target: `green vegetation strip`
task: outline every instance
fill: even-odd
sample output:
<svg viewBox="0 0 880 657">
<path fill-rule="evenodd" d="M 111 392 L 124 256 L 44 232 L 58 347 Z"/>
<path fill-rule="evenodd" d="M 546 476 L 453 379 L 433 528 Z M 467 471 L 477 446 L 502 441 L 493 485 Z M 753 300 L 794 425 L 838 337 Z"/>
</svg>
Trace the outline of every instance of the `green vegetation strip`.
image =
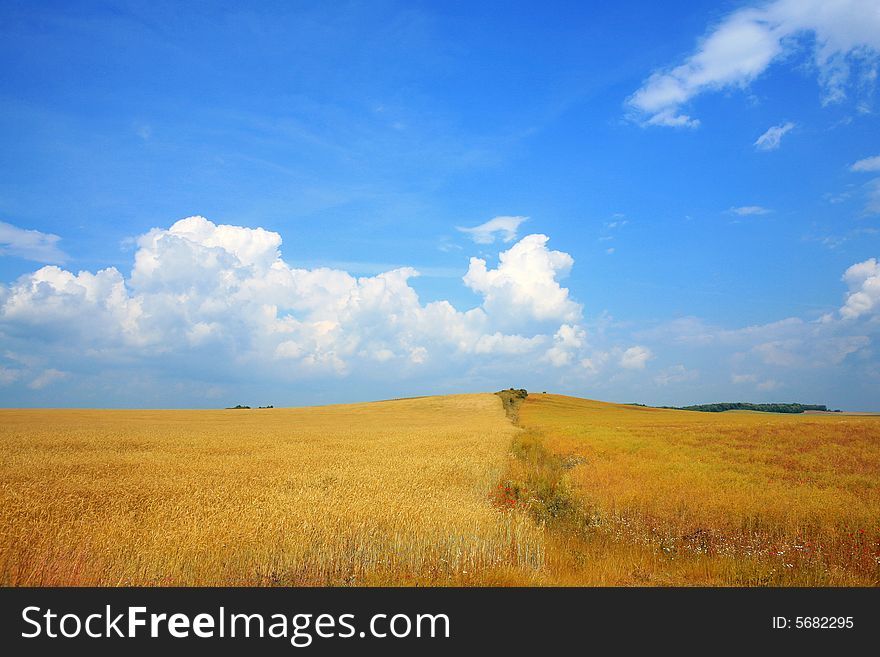
<svg viewBox="0 0 880 657">
<path fill-rule="evenodd" d="M 538 523 L 556 529 L 581 530 L 589 526 L 589 515 L 577 505 L 566 472 L 579 463 L 578 457 L 567 457 L 552 453 L 543 445 L 541 432 L 533 429 L 525 429 L 514 437 L 510 451 L 517 463 L 510 467 L 493 495 L 493 502 L 498 508 L 511 510 L 518 509 L 527 513 Z M 510 388 L 496 393 L 502 400 L 506 413 L 513 423 L 517 425 L 519 407 L 528 395 L 527 390 Z"/>
</svg>

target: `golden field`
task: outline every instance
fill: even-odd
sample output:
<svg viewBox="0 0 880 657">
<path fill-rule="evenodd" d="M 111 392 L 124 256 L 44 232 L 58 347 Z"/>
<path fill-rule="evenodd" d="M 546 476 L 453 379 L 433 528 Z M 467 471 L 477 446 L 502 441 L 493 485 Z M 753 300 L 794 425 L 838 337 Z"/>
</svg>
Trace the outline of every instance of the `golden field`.
<svg viewBox="0 0 880 657">
<path fill-rule="evenodd" d="M 880 575 L 880 416 L 798 415 L 740 412 L 710 413 L 657 409 L 605 403 L 554 395 L 529 395 L 519 410 L 520 423 L 534 434 L 562 472 L 562 490 L 577 507 L 563 531 L 555 533 L 556 546 L 548 546 L 548 568 L 556 582 L 586 585 L 879 585 Z"/>
<path fill-rule="evenodd" d="M 508 423 L 497 396 L 485 394 L 313 408 L 199 411 L 0 410 L 0 582 L 5 585 L 312 585 L 443 583 L 526 580 L 543 565 L 543 532 L 523 515 L 501 514 L 491 506 L 487 494 L 498 482 L 515 429 Z"/>
<path fill-rule="evenodd" d="M 556 395 L 529 395 L 521 405 L 507 405 L 518 426 L 511 423 L 498 396 L 483 393 L 298 409 L 183 411 L 0 410 L 0 585 L 726 585 L 877 586 L 880 574 L 880 417 L 676 411 L 612 404 Z"/>
</svg>

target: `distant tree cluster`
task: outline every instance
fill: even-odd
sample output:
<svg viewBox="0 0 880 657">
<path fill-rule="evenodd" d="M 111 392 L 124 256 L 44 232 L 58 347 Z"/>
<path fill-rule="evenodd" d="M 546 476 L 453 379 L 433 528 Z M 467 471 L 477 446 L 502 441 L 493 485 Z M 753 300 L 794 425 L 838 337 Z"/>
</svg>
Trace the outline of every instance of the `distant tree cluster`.
<svg viewBox="0 0 880 657">
<path fill-rule="evenodd" d="M 527 389 L 518 389 L 510 388 L 506 390 L 495 394 L 505 393 L 515 398 L 520 399 L 525 399 L 528 395 Z"/>
<path fill-rule="evenodd" d="M 228 410 L 243 409 L 251 409 L 251 407 L 247 405 L 242 405 L 241 404 L 231 407 L 227 407 Z M 275 407 L 272 405 L 265 406 L 259 406 L 258 409 L 271 409 Z"/>
<path fill-rule="evenodd" d="M 718 403 L 695 405 L 680 407 L 661 407 L 664 408 L 672 408 L 680 410 L 689 410 L 705 412 L 722 412 L 732 410 L 741 410 L 756 411 L 778 413 L 789 413 L 794 414 L 806 411 L 822 411 L 826 412 L 829 410 L 826 405 L 791 403 L 760 403 L 734 402 L 725 402 L 723 403 Z"/>
<path fill-rule="evenodd" d="M 518 389 L 510 388 L 508 389 L 499 391 L 495 393 L 502 399 L 504 409 L 507 415 L 515 422 L 518 418 L 518 408 L 521 403 L 528 395 L 527 389 Z"/>
</svg>

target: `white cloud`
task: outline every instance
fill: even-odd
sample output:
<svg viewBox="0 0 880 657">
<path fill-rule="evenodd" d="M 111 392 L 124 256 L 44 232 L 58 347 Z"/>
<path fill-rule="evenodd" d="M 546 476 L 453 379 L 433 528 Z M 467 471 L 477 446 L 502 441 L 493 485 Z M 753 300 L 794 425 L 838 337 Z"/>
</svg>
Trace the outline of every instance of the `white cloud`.
<svg viewBox="0 0 880 657">
<path fill-rule="evenodd" d="M 610 354 L 605 351 L 598 351 L 593 353 L 588 357 L 581 359 L 579 365 L 589 374 L 594 375 L 599 373 L 610 358 Z"/>
<path fill-rule="evenodd" d="M 686 104 L 699 94 L 727 89 L 745 89 L 771 65 L 804 45 L 805 38 L 811 39 L 812 58 L 822 89 L 823 103 L 838 102 L 845 98 L 853 67 L 860 69 L 865 80 L 875 71 L 877 52 L 880 48 L 880 13 L 875 0 L 777 0 L 758 6 L 742 8 L 726 16 L 699 41 L 694 52 L 680 64 L 654 72 L 627 101 L 632 115 L 644 124 L 695 128 L 700 122 L 683 111 Z"/>
<path fill-rule="evenodd" d="M 791 324 L 785 328 L 776 322 L 775 335 L 773 326 L 755 327 L 763 329 L 760 333 L 756 332 L 750 336 L 741 329 L 739 337 L 744 340 L 752 339 L 750 354 L 754 355 L 760 363 L 771 366 L 777 370 L 781 368 L 809 369 L 833 367 L 841 364 L 849 355 L 859 352 L 870 344 L 870 338 L 865 335 L 845 335 L 840 323 L 831 323 L 819 320 L 818 322 Z M 759 341 L 771 334 L 775 339 Z"/>
<path fill-rule="evenodd" d="M 130 297 L 121 274 L 114 268 L 105 269 L 93 274 L 85 271 L 75 274 L 53 265 L 48 265 L 32 273 L 21 277 L 1 296 L 0 321 L 11 325 L 10 330 L 31 332 L 35 337 L 51 339 L 63 336 L 74 339 L 81 345 L 136 344 L 142 341 L 138 323 L 142 316 L 142 300 Z"/>
<path fill-rule="evenodd" d="M 844 274 L 843 279 L 847 284 L 849 289 L 844 305 L 840 310 L 840 315 L 845 319 L 851 320 L 866 314 L 873 313 L 880 309 L 880 264 L 875 257 L 855 264 L 848 268 Z"/>
<path fill-rule="evenodd" d="M 509 324 L 520 324 L 530 320 L 572 322 L 580 318 L 581 306 L 570 299 L 568 289 L 560 286 L 558 280 L 568 273 L 574 262 L 570 255 L 559 251 L 552 251 L 546 248 L 548 236 L 536 234 L 525 237 L 499 256 L 499 263 L 497 269 L 488 269 L 485 260 L 471 257 L 469 268 L 463 280 L 467 286 L 484 297 L 483 307 L 487 313 Z"/>
<path fill-rule="evenodd" d="M 586 344 L 586 333 L 584 329 L 576 325 L 562 324 L 554 335 L 554 344 L 545 354 L 545 358 L 555 366 L 559 368 L 572 362 L 576 352 Z"/>
<path fill-rule="evenodd" d="M 34 379 L 28 384 L 29 389 L 40 390 L 56 382 L 67 378 L 68 374 L 69 373 L 52 368 L 43 371 Z"/>
<path fill-rule="evenodd" d="M 863 212 L 867 215 L 880 214 L 880 177 L 876 177 L 868 181 L 864 186 L 866 201 Z M 860 173 L 880 171 L 880 155 L 864 158 L 854 163 L 850 167 L 850 171 Z"/>
<path fill-rule="evenodd" d="M 408 280 L 419 274 L 414 268 L 403 267 L 360 278 L 338 269 L 293 267 L 281 258 L 281 235 L 267 230 L 215 224 L 202 217 L 188 217 L 165 229 L 153 229 L 138 239 L 132 272 L 127 280 L 116 268 L 75 273 L 50 264 L 0 289 L 0 332 L 7 347 L 13 343 L 38 358 L 25 368 L 35 390 L 62 379 L 60 367 L 47 368 L 46 363 L 61 358 L 70 372 L 87 362 L 107 365 L 142 363 L 157 367 L 220 371 L 219 378 L 249 370 L 284 379 L 327 375 L 344 376 L 358 370 L 375 376 L 375 366 L 386 366 L 399 375 L 429 367 L 436 369 L 477 366 L 484 359 L 514 354 L 536 362 L 547 354 L 548 344 L 575 359 L 585 333 L 573 323 L 582 311 L 558 281 L 574 264 L 570 255 L 546 248 L 547 236 L 529 235 L 500 254 L 498 268 L 488 269 L 484 260 L 472 259 L 464 282 L 483 297 L 480 306 L 461 311 L 446 301 L 421 302 Z"/>
<path fill-rule="evenodd" d="M 445 300 L 422 302 L 410 282 L 419 272 L 406 266 L 359 278 L 342 269 L 297 267 L 282 258 L 280 236 L 270 231 L 219 225 L 195 216 L 139 237 L 130 277 L 113 268 L 74 272 L 50 264 L 0 287 L 0 378 L 5 398 L 30 403 L 82 402 L 78 390 L 97 389 L 89 403 L 105 404 L 132 389 L 154 391 L 154 398 L 132 397 L 127 403 L 165 405 L 188 394 L 184 404 L 197 404 L 233 390 L 297 391 L 293 402 L 321 401 L 306 391 L 323 387 L 301 382 L 333 380 L 332 390 L 364 391 L 366 382 L 383 381 L 383 394 L 461 389 L 462 380 L 485 389 L 507 385 L 568 386 L 561 391 L 579 394 L 587 388 L 605 395 L 645 394 L 692 380 L 728 382 L 733 371 L 754 374 L 753 386 L 774 379 L 795 393 L 800 373 L 817 377 L 845 365 L 855 376 L 871 365 L 871 337 L 878 329 L 877 263 L 874 259 L 852 266 L 845 276 L 850 293 L 840 311 L 811 322 L 798 318 L 728 330 L 688 316 L 640 333 L 606 315 L 583 319 L 581 307 L 559 281 L 574 264 L 570 255 L 549 249 L 546 235 L 528 235 L 501 253 L 496 267 L 475 258 L 462 281 L 480 296 L 472 307 L 457 308 Z M 627 375 L 627 370 L 641 372 L 661 350 L 677 364 L 643 375 Z"/>
<path fill-rule="evenodd" d="M 654 378 L 656 385 L 665 386 L 675 383 L 680 383 L 693 381 L 699 378 L 699 373 L 697 370 L 687 369 L 683 364 L 679 364 L 667 368 L 658 373 Z"/>
<path fill-rule="evenodd" d="M 871 172 L 880 171 L 880 155 L 867 157 L 857 161 L 850 166 L 850 171 L 855 172 Z"/>
<path fill-rule="evenodd" d="M 481 354 L 520 354 L 527 353 L 540 346 L 546 342 L 546 337 L 541 335 L 535 336 L 529 338 L 519 335 L 505 335 L 499 332 L 496 332 L 490 335 L 483 335 L 478 338 L 473 349 L 474 353 Z"/>
<path fill-rule="evenodd" d="M 11 224 L 0 221 L 0 255 L 11 255 L 38 262 L 54 264 L 61 264 L 67 260 L 67 255 L 57 246 L 60 239 L 58 235 L 44 233 L 34 230 L 22 229 Z"/>
<path fill-rule="evenodd" d="M 731 382 L 738 385 L 743 384 L 753 384 L 755 389 L 761 391 L 771 391 L 782 387 L 782 384 L 773 379 L 767 379 L 762 381 L 760 377 L 756 374 L 735 374 L 731 376 Z"/>
<path fill-rule="evenodd" d="M 785 367 L 793 367 L 802 364 L 802 357 L 799 352 L 799 348 L 802 344 L 802 339 L 786 339 L 782 340 L 774 340 L 758 344 L 753 347 L 753 351 L 758 354 L 764 363 L 771 365 Z"/>
<path fill-rule="evenodd" d="M 152 136 L 152 127 L 148 124 L 137 122 L 134 126 L 134 130 L 138 137 L 139 137 L 144 141 L 149 141 Z"/>
<path fill-rule="evenodd" d="M 782 382 L 788 389 L 798 384 L 802 378 L 816 381 L 848 370 L 850 377 L 865 376 L 873 355 L 873 337 L 880 329 L 880 266 L 874 258 L 849 268 L 844 276 L 850 290 L 845 303 L 837 313 L 826 313 L 813 320 L 792 317 L 770 323 L 731 329 L 713 326 L 691 316 L 664 323 L 652 329 L 634 333 L 633 337 L 649 345 L 661 344 L 666 351 L 682 348 L 686 349 L 692 363 L 704 361 L 715 369 L 729 363 L 731 370 L 726 375 L 734 386 L 749 383 L 756 385 L 771 380 Z M 798 377 L 788 373 L 786 379 L 780 378 L 780 372 L 799 372 Z"/>
<path fill-rule="evenodd" d="M 794 122 L 786 122 L 786 123 L 770 127 L 761 135 L 757 139 L 753 144 L 757 150 L 768 151 L 778 149 L 781 143 L 782 137 L 795 127 Z"/>
<path fill-rule="evenodd" d="M 865 214 L 880 214 L 880 177 L 870 180 L 865 186 L 866 190 L 867 200 L 864 209 Z"/>
<path fill-rule="evenodd" d="M 0 385 L 8 385 L 19 379 L 21 374 L 17 369 L 7 368 L 0 366 Z"/>
<path fill-rule="evenodd" d="M 651 350 L 643 346 L 634 346 L 625 350 L 621 355 L 619 363 L 621 367 L 625 369 L 638 370 L 644 369 L 647 362 L 653 358 L 654 356 Z"/>
<path fill-rule="evenodd" d="M 768 209 L 760 206 L 743 206 L 741 207 L 734 207 L 729 210 L 732 213 L 741 216 L 763 215 L 772 212 Z"/>
<path fill-rule="evenodd" d="M 480 225 L 471 228 L 463 227 L 457 227 L 458 230 L 469 235 L 473 241 L 479 244 L 489 244 L 494 243 L 496 236 L 506 243 L 512 242 L 516 238 L 518 229 L 521 223 L 527 220 L 527 217 L 521 216 L 498 216 Z"/>
</svg>

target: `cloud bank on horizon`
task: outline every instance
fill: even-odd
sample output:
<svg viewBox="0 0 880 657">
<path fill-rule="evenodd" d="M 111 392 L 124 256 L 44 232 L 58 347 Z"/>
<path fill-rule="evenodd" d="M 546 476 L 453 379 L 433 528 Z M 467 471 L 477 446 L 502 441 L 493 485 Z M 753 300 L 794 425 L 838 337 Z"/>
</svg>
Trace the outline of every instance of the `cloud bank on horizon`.
<svg viewBox="0 0 880 657">
<path fill-rule="evenodd" d="M 126 279 L 115 267 L 77 273 L 49 264 L 0 289 L 0 327 L 6 343 L 2 382 L 24 384 L 29 390 L 40 390 L 57 381 L 75 386 L 80 375 L 97 366 L 137 373 L 139 365 L 165 363 L 172 368 L 181 356 L 191 362 L 192 372 L 176 372 L 184 378 L 210 371 L 219 383 L 252 371 L 279 382 L 325 377 L 370 376 L 403 377 L 455 367 L 472 369 L 481 360 L 520 358 L 531 366 L 584 346 L 582 342 L 565 336 L 581 318 L 581 308 L 559 282 L 574 262 L 568 254 L 548 249 L 546 235 L 530 234 L 500 254 L 497 267 L 488 266 L 484 259 L 472 258 L 462 282 L 482 297 L 481 305 L 461 312 L 445 300 L 422 304 L 408 281 L 419 273 L 410 266 L 359 278 L 337 268 L 295 268 L 282 259 L 280 234 L 262 229 L 217 224 L 197 215 L 138 237 L 131 275 Z"/>
<path fill-rule="evenodd" d="M 776 389 L 784 375 L 835 366 L 868 353 L 880 322 L 880 268 L 875 258 L 851 265 L 842 277 L 849 289 L 841 308 L 812 322 L 793 317 L 767 325 L 723 330 L 691 317 L 636 331 L 615 331 L 607 317 L 585 320 L 583 307 L 560 282 L 575 264 L 570 254 L 549 249 L 547 235 L 529 234 L 498 254 L 497 266 L 473 256 L 461 281 L 482 299 L 476 307 L 461 310 L 444 300 L 422 303 L 409 281 L 419 273 L 410 266 L 359 278 L 337 268 L 299 268 L 282 259 L 280 234 L 259 228 L 217 224 L 195 215 L 139 236 L 130 277 L 113 267 L 78 273 L 50 264 L 0 287 L 0 332 L 4 339 L 0 385 L 15 389 L 19 401 L 37 404 L 51 388 L 57 400 L 93 385 L 106 403 L 113 405 L 115 386 L 127 384 L 169 406 L 185 385 L 187 404 L 246 390 L 256 381 L 273 386 L 314 381 L 381 381 L 389 383 L 460 381 L 464 372 L 475 381 L 539 381 L 596 387 L 634 377 L 660 388 L 721 377 L 762 392 Z M 676 362 L 683 344 L 693 351 L 709 346 L 730 351 L 728 370 L 702 373 L 688 363 Z"/>
</svg>

